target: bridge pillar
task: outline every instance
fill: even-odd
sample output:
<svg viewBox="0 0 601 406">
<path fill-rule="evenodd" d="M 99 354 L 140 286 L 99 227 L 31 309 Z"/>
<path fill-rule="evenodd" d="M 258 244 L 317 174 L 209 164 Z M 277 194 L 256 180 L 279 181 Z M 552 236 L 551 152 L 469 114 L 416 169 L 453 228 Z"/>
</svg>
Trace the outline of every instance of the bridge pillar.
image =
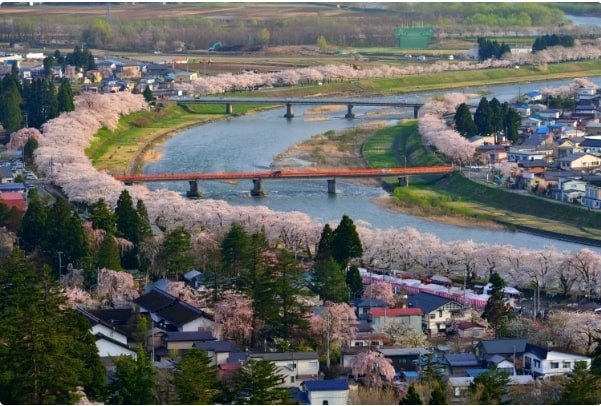
<svg viewBox="0 0 601 406">
<path fill-rule="evenodd" d="M 345 116 L 345 118 L 350 119 L 355 118 L 355 116 L 353 112 L 353 109 L 354 105 L 350 104 L 348 104 L 347 107 L 347 112 Z"/>
<path fill-rule="evenodd" d="M 420 106 L 415 105 L 414 108 L 414 118 L 417 119 L 418 117 L 418 113 Z"/>
<path fill-rule="evenodd" d="M 291 103 L 287 103 L 286 106 L 287 110 L 285 115 L 284 116 L 284 117 L 289 119 L 294 117 L 294 115 L 293 108 Z"/>
<path fill-rule="evenodd" d="M 226 103 L 226 114 L 232 114 L 233 110 L 232 105 L 231 103 Z"/>
<path fill-rule="evenodd" d="M 253 188 L 250 192 L 251 196 L 258 197 L 260 197 L 265 196 L 265 192 L 262 187 L 262 185 L 261 178 L 254 178 L 256 179 L 252 179 L 253 183 Z"/>
<path fill-rule="evenodd" d="M 329 179 L 327 180 L 328 186 L 328 194 L 333 195 L 337 194 L 336 193 L 336 179 Z"/>
<path fill-rule="evenodd" d="M 409 176 L 399 176 L 398 179 L 398 185 L 401 186 L 409 186 Z"/>
<path fill-rule="evenodd" d="M 188 191 L 186 192 L 186 196 L 190 198 L 199 198 L 203 195 L 199 192 L 198 187 L 198 181 L 196 180 L 188 180 L 190 187 Z"/>
</svg>

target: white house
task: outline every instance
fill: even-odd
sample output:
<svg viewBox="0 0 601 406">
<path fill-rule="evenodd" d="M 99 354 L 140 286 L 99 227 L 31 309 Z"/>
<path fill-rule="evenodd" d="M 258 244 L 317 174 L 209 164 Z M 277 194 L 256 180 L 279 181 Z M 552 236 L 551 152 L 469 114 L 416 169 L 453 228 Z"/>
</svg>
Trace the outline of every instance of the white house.
<svg viewBox="0 0 601 406">
<path fill-rule="evenodd" d="M 330 380 L 320 380 L 304 381 L 301 386 L 303 393 L 307 398 L 309 405 L 348 405 L 349 389 L 349 385 L 347 380 L 343 379 L 332 379 Z"/>
<path fill-rule="evenodd" d="M 527 344 L 523 357 L 523 364 L 524 372 L 535 377 L 557 375 L 562 375 L 572 371 L 577 362 L 584 362 L 589 369 L 591 362 L 591 358 L 583 355 L 567 353 L 529 344 Z"/>
<path fill-rule="evenodd" d="M 585 193 L 581 201 L 582 205 L 591 209 L 597 209 L 601 208 L 601 188 L 593 185 L 587 184 L 585 188 Z"/>
<path fill-rule="evenodd" d="M 250 353 L 248 359 L 264 359 L 272 362 L 278 368 L 278 372 L 286 377 L 283 386 L 288 387 L 300 387 L 304 380 L 317 379 L 319 374 L 319 355 L 315 352 L 284 352 L 282 353 Z"/>
<path fill-rule="evenodd" d="M 127 335 L 116 327 L 94 315 L 88 311 L 78 306 L 76 310 L 84 316 L 91 324 L 90 333 L 96 337 L 96 344 L 100 358 L 124 356 L 131 356 L 135 358 L 137 355 L 135 349 L 128 344 L 128 339 Z"/>
<path fill-rule="evenodd" d="M 510 148 L 507 158 L 508 162 L 518 162 L 527 161 L 542 160 L 546 160 L 547 153 L 544 151 L 537 151 L 530 149 L 514 149 Z"/>
</svg>

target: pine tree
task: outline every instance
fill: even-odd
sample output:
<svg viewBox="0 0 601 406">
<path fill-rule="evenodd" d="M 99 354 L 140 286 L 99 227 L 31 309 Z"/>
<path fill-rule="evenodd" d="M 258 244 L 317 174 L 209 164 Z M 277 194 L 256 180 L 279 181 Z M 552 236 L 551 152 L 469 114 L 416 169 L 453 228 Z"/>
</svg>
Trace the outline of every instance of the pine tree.
<svg viewBox="0 0 601 406">
<path fill-rule="evenodd" d="M 417 392 L 414 385 L 409 385 L 407 393 L 405 397 L 400 400 L 399 404 L 406 405 L 423 405 L 422 400 L 418 393 Z"/>
<path fill-rule="evenodd" d="M 112 209 L 106 202 L 102 197 L 98 201 L 90 205 L 89 212 L 89 219 L 92 223 L 93 229 L 100 229 L 104 230 L 108 233 L 115 234 L 116 230 L 116 217 Z"/>
<path fill-rule="evenodd" d="M 221 254 L 224 273 L 234 283 L 246 267 L 246 261 L 249 250 L 250 238 L 248 234 L 240 224 L 233 223 L 221 243 Z"/>
<path fill-rule="evenodd" d="M 153 236 L 152 228 L 151 225 L 146 207 L 142 199 L 138 199 L 136 206 L 136 211 L 138 215 L 139 222 L 139 226 L 138 231 L 140 241 L 144 241 L 144 240 Z"/>
<path fill-rule="evenodd" d="M 21 94 L 19 88 L 17 80 L 11 75 L 5 75 L 0 88 L 0 124 L 7 130 L 13 132 L 17 131 L 22 128 L 23 117 L 20 106 L 22 102 Z"/>
<path fill-rule="evenodd" d="M 349 268 L 346 274 L 346 282 L 352 298 L 361 291 L 363 287 L 363 283 L 358 267 L 352 264 Z"/>
<path fill-rule="evenodd" d="M 150 359 L 144 351 L 142 346 L 139 344 L 136 358 L 129 356 L 119 356 L 113 360 L 116 370 L 109 383 L 107 403 L 125 405 L 129 404 L 136 405 L 156 404 L 157 400 L 154 391 L 156 384 L 154 377 L 156 373 Z"/>
<path fill-rule="evenodd" d="M 53 81 L 49 81 L 44 79 L 42 80 L 43 90 L 43 112 L 44 122 L 57 117 L 59 113 L 57 94 L 56 87 Z"/>
<path fill-rule="evenodd" d="M 120 263 L 120 259 L 119 250 L 117 244 L 115 240 L 114 235 L 107 233 L 104 237 L 100 245 L 97 255 L 97 267 L 100 269 L 105 268 L 118 271 L 123 270 Z"/>
<path fill-rule="evenodd" d="M 152 90 L 150 87 L 150 85 L 147 85 L 142 94 L 143 94 L 144 98 L 147 102 L 152 102 L 154 98 L 152 91 Z"/>
<path fill-rule="evenodd" d="M 340 223 L 334 231 L 333 233 L 332 252 L 334 258 L 342 268 L 346 268 L 350 260 L 354 258 L 360 258 L 363 254 L 363 249 L 362 244 L 355 226 L 352 220 L 345 214 L 342 218 Z"/>
<path fill-rule="evenodd" d="M 348 292 L 344 273 L 340 268 L 338 264 L 333 258 L 329 258 L 329 260 L 324 260 L 316 263 L 315 268 L 312 274 L 312 290 L 319 295 L 321 300 L 340 303 L 345 301 L 348 296 Z"/>
<path fill-rule="evenodd" d="M 483 136 L 487 136 L 493 133 L 492 116 L 492 112 L 488 100 L 483 96 L 480 101 L 476 111 L 474 115 L 474 121 L 478 129 L 479 134 Z"/>
<path fill-rule="evenodd" d="M 0 340 L 0 395 L 2 402 L 9 404 L 72 404 L 75 400 L 72 395 L 77 386 L 81 386 L 92 399 L 99 400 L 105 386 L 105 373 L 99 357 L 94 338 L 89 331 L 89 322 L 66 304 L 66 298 L 52 276 L 50 268 L 45 266 L 38 270 L 25 256 L 22 250 L 16 249 L 0 264 Z"/>
<path fill-rule="evenodd" d="M 558 404 L 577 405 L 583 405 L 598 404 L 601 397 L 601 378 L 587 370 L 586 362 L 576 362 L 573 371 L 573 375 L 562 383 L 562 392 Z"/>
<path fill-rule="evenodd" d="M 463 103 L 458 106 L 454 119 L 457 131 L 464 137 L 469 138 L 477 134 L 478 131 L 469 108 L 466 103 Z"/>
<path fill-rule="evenodd" d="M 64 78 L 61 82 L 59 86 L 57 97 L 58 105 L 58 113 L 65 112 L 74 111 L 74 97 L 71 85 L 68 79 Z"/>
<path fill-rule="evenodd" d="M 212 364 L 212 359 L 207 355 L 206 351 L 200 351 L 196 349 L 192 349 L 184 354 L 181 360 L 177 365 L 172 377 L 172 381 L 177 395 L 177 399 L 180 404 L 213 404 L 214 400 L 220 393 L 220 386 L 217 378 L 218 374 L 218 370 L 217 366 Z"/>
<path fill-rule="evenodd" d="M 498 133 L 503 131 L 504 120 L 504 116 L 501 104 L 496 97 L 490 101 L 489 105 L 491 113 L 491 127 L 493 133 Z"/>
<path fill-rule="evenodd" d="M 505 371 L 499 370 L 494 367 L 486 372 L 475 377 L 469 388 L 470 393 L 479 404 L 502 404 L 507 393 L 507 387 L 510 383 L 509 374 Z"/>
<path fill-rule="evenodd" d="M 180 226 L 167 233 L 162 243 L 158 256 L 159 262 L 162 266 L 163 271 L 166 275 L 175 276 L 176 280 L 179 280 L 178 275 L 188 272 L 193 266 L 195 262 L 194 258 L 191 253 L 191 247 L 190 234 L 184 228 Z"/>
<path fill-rule="evenodd" d="M 321 235 L 318 245 L 315 259 L 317 262 L 322 261 L 327 261 L 332 255 L 332 246 L 334 238 L 334 233 L 329 224 L 326 224 L 323 229 Z"/>
<path fill-rule="evenodd" d="M 134 207 L 132 198 L 127 190 L 123 190 L 120 195 L 114 212 L 116 217 L 116 228 L 117 226 L 116 236 L 125 238 L 134 244 L 134 249 L 128 251 L 123 254 L 121 263 L 124 269 L 139 269 L 138 246 L 141 241 L 140 230 L 140 221 L 138 213 Z"/>
<path fill-rule="evenodd" d="M 20 247 L 27 252 L 32 252 L 34 249 L 43 247 L 45 243 L 46 219 L 47 217 L 46 208 L 37 189 L 31 189 L 28 193 L 28 206 L 21 223 L 21 228 L 18 234 Z"/>
<path fill-rule="evenodd" d="M 504 300 L 505 295 L 503 290 L 506 285 L 505 281 L 502 278 L 497 272 L 493 272 L 488 282 L 493 286 L 489 292 L 490 296 L 485 307 L 482 318 L 486 319 L 495 332 L 497 337 L 503 330 L 507 315 Z"/>
<path fill-rule="evenodd" d="M 278 370 L 274 363 L 263 359 L 258 360 L 250 359 L 234 375 L 233 379 L 234 383 L 233 398 L 234 403 L 253 404 L 259 405 L 278 404 L 289 404 L 288 390 L 280 385 L 285 378 Z"/>
</svg>

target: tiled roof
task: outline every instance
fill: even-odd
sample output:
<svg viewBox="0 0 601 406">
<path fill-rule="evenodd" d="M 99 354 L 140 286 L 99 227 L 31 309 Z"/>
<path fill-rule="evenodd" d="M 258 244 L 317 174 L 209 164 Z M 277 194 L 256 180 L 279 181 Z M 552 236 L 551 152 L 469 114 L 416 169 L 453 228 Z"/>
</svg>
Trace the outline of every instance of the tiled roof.
<svg viewBox="0 0 601 406">
<path fill-rule="evenodd" d="M 331 379 L 329 380 L 317 380 L 305 381 L 301 384 L 306 388 L 307 391 L 324 391 L 345 390 L 349 389 L 348 381 L 343 379 Z"/>
<path fill-rule="evenodd" d="M 232 341 L 207 341 L 203 342 L 195 342 L 192 347 L 202 350 L 217 352 L 228 352 L 237 351 L 236 344 Z"/>
<path fill-rule="evenodd" d="M 170 323 L 178 327 L 205 316 L 204 312 L 197 308 L 185 302 L 177 300 L 170 305 L 155 312 L 156 315 Z"/>
<path fill-rule="evenodd" d="M 320 358 L 316 352 L 285 352 L 283 353 L 255 353 L 249 354 L 249 358 L 258 358 L 265 359 L 270 361 L 295 360 L 311 360 Z"/>
<path fill-rule="evenodd" d="M 134 303 L 145 309 L 150 312 L 155 312 L 160 309 L 172 303 L 177 298 L 161 290 L 157 289 L 153 289 L 147 293 L 133 300 Z"/>
<path fill-rule="evenodd" d="M 473 366 L 477 366 L 479 363 L 477 359 L 473 353 L 464 353 L 460 354 L 446 354 L 445 357 L 448 363 L 452 367 Z"/>
<path fill-rule="evenodd" d="M 546 359 L 548 351 L 546 348 L 538 346 L 531 344 L 526 344 L 524 353 L 525 352 L 529 352 L 533 354 L 538 358 L 542 360 Z"/>
<path fill-rule="evenodd" d="M 357 307 L 388 307 L 387 303 L 383 300 L 379 299 L 364 299 L 357 304 Z"/>
<path fill-rule="evenodd" d="M 463 330 L 471 328 L 485 328 L 485 327 L 477 323 L 472 322 L 468 321 L 462 321 L 464 322 L 460 322 L 457 324 L 457 328 Z"/>
<path fill-rule="evenodd" d="M 580 143 L 580 146 L 583 147 L 601 147 L 601 139 L 584 138 L 586 139 Z"/>
<path fill-rule="evenodd" d="M 396 308 L 388 309 L 376 308 L 371 310 L 372 317 L 392 317 L 413 316 L 411 315 L 420 316 L 423 314 L 422 310 L 419 308 Z"/>
<path fill-rule="evenodd" d="M 187 331 L 183 332 L 177 331 L 179 332 L 169 332 L 165 334 L 165 340 L 170 342 L 179 341 L 215 341 L 216 339 L 211 332 L 207 331 Z"/>
<path fill-rule="evenodd" d="M 452 301 L 452 300 L 444 297 L 422 292 L 416 294 L 409 297 L 408 301 L 409 307 L 419 308 L 426 314 L 438 309 L 439 308 Z"/>
<path fill-rule="evenodd" d="M 491 355 L 494 354 L 512 354 L 515 350 L 515 352 L 520 354 L 525 352 L 526 345 L 529 343 L 529 339 L 519 338 L 514 339 L 501 339 L 481 340 L 478 345 L 483 347 L 487 354 Z"/>
</svg>

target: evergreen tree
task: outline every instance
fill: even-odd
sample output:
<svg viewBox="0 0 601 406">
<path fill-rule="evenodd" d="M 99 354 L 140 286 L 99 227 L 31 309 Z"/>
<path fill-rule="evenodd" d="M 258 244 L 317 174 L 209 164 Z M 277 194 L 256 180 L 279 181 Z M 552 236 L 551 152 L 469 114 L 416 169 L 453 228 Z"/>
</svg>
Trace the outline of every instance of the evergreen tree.
<svg viewBox="0 0 601 406">
<path fill-rule="evenodd" d="M 0 124 L 7 130 L 13 132 L 17 131 L 22 128 L 23 116 L 22 117 L 21 107 L 22 99 L 17 80 L 11 75 L 5 75 L 0 91 Z"/>
<path fill-rule="evenodd" d="M 143 241 L 153 236 L 152 228 L 151 225 L 146 207 L 142 199 L 138 199 L 136 206 L 136 211 L 138 215 L 139 223 L 138 232 L 140 241 Z"/>
<path fill-rule="evenodd" d="M 107 233 L 104 237 L 102 241 L 98 250 L 97 257 L 97 267 L 100 269 L 105 268 L 118 271 L 121 271 L 122 269 L 120 262 L 119 248 L 118 247 L 113 234 Z"/>
<path fill-rule="evenodd" d="M 519 138 L 518 128 L 519 128 L 521 124 L 522 118 L 518 112 L 514 108 L 510 106 L 508 102 L 504 102 L 502 105 L 503 125 L 506 138 L 513 143 L 517 142 Z"/>
<path fill-rule="evenodd" d="M 342 268 L 346 268 L 350 260 L 354 258 L 360 258 L 363 254 L 363 249 L 362 244 L 355 226 L 352 220 L 345 214 L 342 218 L 340 223 L 334 231 L 333 233 L 332 252 L 334 258 Z"/>
<path fill-rule="evenodd" d="M 509 374 L 505 371 L 500 370 L 493 367 L 493 368 L 486 372 L 475 377 L 469 388 L 471 394 L 479 404 L 485 404 L 489 405 L 502 404 L 507 393 L 507 387 L 510 383 Z"/>
<path fill-rule="evenodd" d="M 52 80 L 52 70 L 56 63 L 56 59 L 53 55 L 49 55 L 43 59 L 43 64 L 44 76 L 49 79 Z"/>
<path fill-rule="evenodd" d="M 147 85 L 142 94 L 143 94 L 144 98 L 147 102 L 152 102 L 154 98 L 152 91 L 152 90 L 150 87 L 150 85 Z"/>
<path fill-rule="evenodd" d="M 345 301 L 348 296 L 348 292 L 344 273 L 341 270 L 337 262 L 332 257 L 328 260 L 324 260 L 316 263 L 311 279 L 312 283 L 312 290 L 319 295 L 321 300 L 340 303 Z"/>
<path fill-rule="evenodd" d="M 177 399 L 180 404 L 213 404 L 215 399 L 220 393 L 220 386 L 217 378 L 218 374 L 218 367 L 212 364 L 212 358 L 207 355 L 206 351 L 200 351 L 196 349 L 192 349 L 184 354 L 181 360 L 177 365 L 172 377 L 172 381 L 177 395 Z"/>
<path fill-rule="evenodd" d="M 134 249 L 130 250 L 123 254 L 121 264 L 126 269 L 139 269 L 138 246 L 141 241 L 140 230 L 140 220 L 137 212 L 133 204 L 133 200 L 127 190 L 123 190 L 120 195 L 114 212 L 116 217 L 116 228 L 117 226 L 116 236 L 123 237 L 134 244 Z"/>
<path fill-rule="evenodd" d="M 68 79 L 63 78 L 60 83 L 57 96 L 58 108 L 59 113 L 65 112 L 74 111 L 75 108 L 74 103 L 74 97 L 71 85 Z"/>
<path fill-rule="evenodd" d="M 233 223 L 222 241 L 220 248 L 221 248 L 222 265 L 225 276 L 229 278 L 232 282 L 236 283 L 237 279 L 246 267 L 246 261 L 249 250 L 250 238 L 248 234 L 241 225 Z"/>
<path fill-rule="evenodd" d="M 358 267 L 352 264 L 349 268 L 346 274 L 346 281 L 351 297 L 355 296 L 361 291 L 363 287 L 363 283 Z"/>
<path fill-rule="evenodd" d="M 191 247 L 190 234 L 184 228 L 180 226 L 167 233 L 161 245 L 158 255 L 159 262 L 162 266 L 163 271 L 166 275 L 175 276 L 175 280 L 179 280 L 178 275 L 188 272 L 194 266 L 195 260 L 191 253 Z"/>
<path fill-rule="evenodd" d="M 41 128 L 45 121 L 44 108 L 44 101 L 43 80 L 40 78 L 32 80 L 29 85 L 26 81 L 23 88 L 24 110 L 28 127 L 37 128 Z"/>
<path fill-rule="evenodd" d="M 0 395 L 2 402 L 9 404 L 74 404 L 73 391 L 81 385 L 92 400 L 98 400 L 105 387 L 105 372 L 99 357 L 94 338 L 89 332 L 89 322 L 79 313 L 68 306 L 60 288 L 54 281 L 49 267 L 45 266 L 39 270 L 27 259 L 22 250 L 14 249 L 0 265 L 0 342 Z"/>
<path fill-rule="evenodd" d="M 334 234 L 329 224 L 326 224 L 323 229 L 321 235 L 318 245 L 315 259 L 317 262 L 327 260 L 332 257 L 332 246 L 334 238 Z"/>
<path fill-rule="evenodd" d="M 42 80 L 43 90 L 43 111 L 44 123 L 49 120 L 57 117 L 59 113 L 57 94 L 56 87 L 53 81 L 49 81 L 44 79 Z"/>
<path fill-rule="evenodd" d="M 478 130 L 474 121 L 472 115 L 468 106 L 466 103 L 463 103 L 458 106 L 454 119 L 457 131 L 465 138 L 469 138 L 477 134 Z"/>
<path fill-rule="evenodd" d="M 233 377 L 234 387 L 232 395 L 234 403 L 238 403 L 259 405 L 280 404 L 289 404 L 290 402 L 287 389 L 280 384 L 285 380 L 285 376 L 279 373 L 275 364 L 267 360 L 261 359 L 260 360 L 250 359 L 240 369 L 235 372 Z"/>
<path fill-rule="evenodd" d="M 33 138 L 30 137 L 27 141 L 24 146 L 23 152 L 24 160 L 29 164 L 33 164 L 34 157 L 34 153 L 38 146 L 38 142 Z"/>
<path fill-rule="evenodd" d="M 497 338 L 503 330 L 507 316 L 507 310 L 505 306 L 505 294 L 503 291 L 506 285 L 505 281 L 502 278 L 497 272 L 493 272 L 488 282 L 493 286 L 489 292 L 490 296 L 485 307 L 482 318 L 486 319 L 495 332 Z"/>
<path fill-rule="evenodd" d="M 483 96 L 480 101 L 476 111 L 474 115 L 474 121 L 478 129 L 479 134 L 482 136 L 487 136 L 493 133 L 493 126 L 492 121 L 493 117 L 492 112 L 488 100 Z"/>
<path fill-rule="evenodd" d="M 601 397 L 601 377 L 593 374 L 587 370 L 587 366 L 585 362 L 576 362 L 574 367 L 572 376 L 562 382 L 562 392 L 558 404 L 575 405 L 583 405 L 598 404 Z"/>
<path fill-rule="evenodd" d="M 27 209 L 23 217 L 20 230 L 18 234 L 20 247 L 29 253 L 33 251 L 37 248 L 42 248 L 45 244 L 45 238 L 47 214 L 45 205 L 37 189 L 31 189 L 28 193 L 28 204 Z"/>
<path fill-rule="evenodd" d="M 116 230 L 116 216 L 110 206 L 106 202 L 102 197 L 97 202 L 90 205 L 88 218 L 92 223 L 93 229 L 100 229 L 104 230 L 108 233 L 115 234 Z"/>
<path fill-rule="evenodd" d="M 139 344 L 136 358 L 129 356 L 119 356 L 113 360 L 116 370 L 109 383 L 109 388 L 107 402 L 108 404 L 135 405 L 157 404 L 157 400 L 154 394 L 156 383 L 154 379 L 155 371 L 150 359 L 145 353 L 142 346 Z"/>
<path fill-rule="evenodd" d="M 400 400 L 399 404 L 404 405 L 422 405 L 423 403 L 421 398 L 417 392 L 414 385 L 409 385 L 407 393 L 405 397 Z"/>
<path fill-rule="evenodd" d="M 448 400 L 443 388 L 442 383 L 435 386 L 431 393 L 431 397 L 429 403 L 431 405 L 444 405 L 448 404 Z"/>
<path fill-rule="evenodd" d="M 490 101 L 489 105 L 491 113 L 491 124 L 493 133 L 498 133 L 504 130 L 504 116 L 501 103 L 496 97 Z"/>
</svg>

